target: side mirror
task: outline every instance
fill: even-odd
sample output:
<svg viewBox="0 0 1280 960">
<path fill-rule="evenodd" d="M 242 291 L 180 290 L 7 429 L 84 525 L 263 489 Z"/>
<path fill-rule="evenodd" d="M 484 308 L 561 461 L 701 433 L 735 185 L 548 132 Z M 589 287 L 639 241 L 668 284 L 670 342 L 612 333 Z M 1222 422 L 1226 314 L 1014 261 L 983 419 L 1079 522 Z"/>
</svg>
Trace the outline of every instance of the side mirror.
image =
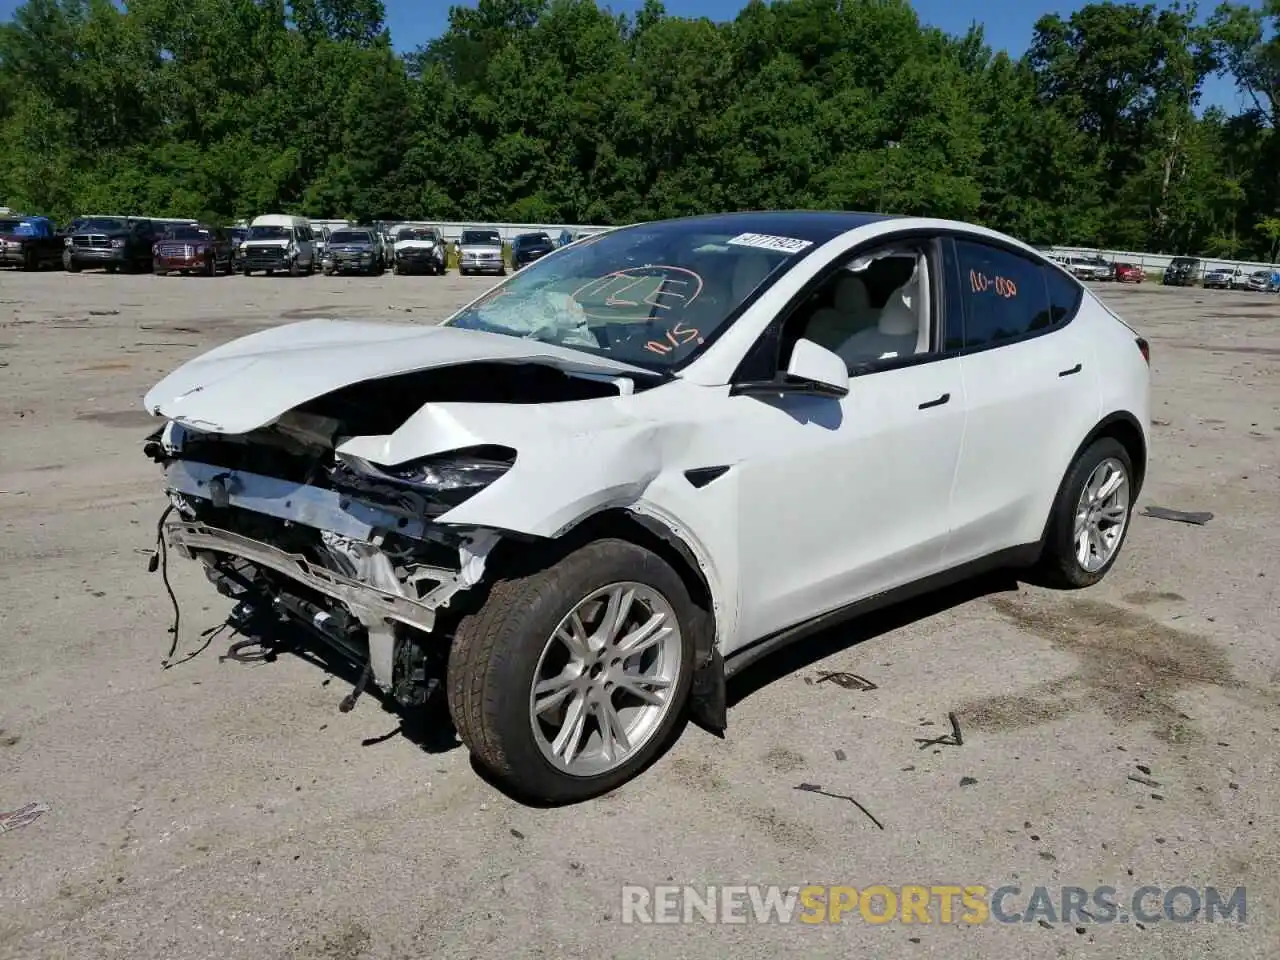
<svg viewBox="0 0 1280 960">
<path fill-rule="evenodd" d="M 795 383 L 796 388 L 816 393 L 841 397 L 849 393 L 849 374 L 846 362 L 834 352 L 808 339 L 800 339 L 794 345 L 786 373 L 787 380 Z"/>
<path fill-rule="evenodd" d="M 802 394 L 844 398 L 849 392 L 849 372 L 844 360 L 835 353 L 811 340 L 800 339 L 794 345 L 786 371 L 773 380 L 738 383 L 731 388 L 731 395 L 757 395 Z"/>
</svg>

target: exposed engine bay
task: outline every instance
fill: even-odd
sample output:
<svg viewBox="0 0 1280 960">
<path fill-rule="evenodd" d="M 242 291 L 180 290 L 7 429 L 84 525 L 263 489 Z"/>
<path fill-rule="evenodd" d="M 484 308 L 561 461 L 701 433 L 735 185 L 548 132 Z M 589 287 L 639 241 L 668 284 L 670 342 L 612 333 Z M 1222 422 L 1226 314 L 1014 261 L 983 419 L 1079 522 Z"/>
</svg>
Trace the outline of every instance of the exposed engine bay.
<svg viewBox="0 0 1280 960">
<path fill-rule="evenodd" d="M 458 593 L 481 582 L 489 554 L 502 539 L 520 539 L 510 532 L 433 522 L 504 475 L 515 463 L 516 450 L 504 446 L 478 445 L 387 467 L 336 451 L 350 437 L 392 434 L 427 401 L 523 404 L 591 399 L 619 394 L 620 388 L 608 379 L 589 379 L 537 364 L 474 363 L 356 383 L 308 401 L 266 425 L 243 434 L 206 432 L 172 419 L 146 440 L 145 453 L 164 467 L 170 507 L 160 533 L 180 555 L 201 561 L 219 592 L 238 601 L 237 618 L 267 615 L 305 627 L 364 671 L 359 688 L 369 679 L 404 706 L 424 703 L 438 682 L 448 647 L 435 636 L 439 617 Z"/>
</svg>

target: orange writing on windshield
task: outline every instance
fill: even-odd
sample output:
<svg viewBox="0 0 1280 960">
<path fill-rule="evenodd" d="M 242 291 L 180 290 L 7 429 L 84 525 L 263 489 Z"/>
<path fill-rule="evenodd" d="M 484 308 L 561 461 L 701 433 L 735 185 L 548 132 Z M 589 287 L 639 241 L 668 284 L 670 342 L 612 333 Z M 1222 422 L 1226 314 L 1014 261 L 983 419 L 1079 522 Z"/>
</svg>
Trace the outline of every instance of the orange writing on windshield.
<svg viewBox="0 0 1280 960">
<path fill-rule="evenodd" d="M 665 341 L 650 340 L 645 344 L 645 348 L 650 351 L 661 354 L 667 354 L 679 347 L 695 341 L 701 341 L 701 335 L 697 329 L 685 327 L 678 321 L 672 328 L 667 331 Z"/>
<path fill-rule="evenodd" d="M 990 277 L 980 271 L 970 270 L 969 275 L 972 293 L 984 293 L 992 289 L 997 296 L 1009 299 L 1016 297 L 1018 292 L 1016 285 L 1012 280 L 998 275 Z"/>
<path fill-rule="evenodd" d="M 589 281 L 574 291 L 572 297 L 582 305 L 587 316 L 613 321 L 648 320 L 654 312 L 686 308 L 696 300 L 704 286 L 702 278 L 694 271 L 672 266 L 656 264 L 642 267 L 626 268 Z"/>
</svg>

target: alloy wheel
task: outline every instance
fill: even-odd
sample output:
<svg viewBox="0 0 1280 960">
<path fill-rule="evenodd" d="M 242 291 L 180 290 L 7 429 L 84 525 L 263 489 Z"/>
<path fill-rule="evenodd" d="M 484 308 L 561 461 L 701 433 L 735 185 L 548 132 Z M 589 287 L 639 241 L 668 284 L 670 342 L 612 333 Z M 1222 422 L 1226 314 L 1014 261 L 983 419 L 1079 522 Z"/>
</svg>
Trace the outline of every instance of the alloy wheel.
<svg viewBox="0 0 1280 960">
<path fill-rule="evenodd" d="M 1115 457 L 1107 457 L 1094 468 L 1083 488 L 1077 505 L 1074 528 L 1074 541 L 1076 560 L 1086 572 L 1095 573 L 1111 561 L 1119 547 L 1129 519 L 1130 489 L 1128 474 L 1123 464 Z"/>
<path fill-rule="evenodd" d="M 572 776 L 595 777 L 615 770 L 634 756 L 658 731 L 671 708 L 682 666 L 683 648 L 680 626 L 670 602 L 655 588 L 636 582 L 619 582 L 594 590 L 565 616 L 545 644 L 535 672 L 529 699 L 529 715 L 534 737 L 545 759 L 559 770 Z"/>
</svg>

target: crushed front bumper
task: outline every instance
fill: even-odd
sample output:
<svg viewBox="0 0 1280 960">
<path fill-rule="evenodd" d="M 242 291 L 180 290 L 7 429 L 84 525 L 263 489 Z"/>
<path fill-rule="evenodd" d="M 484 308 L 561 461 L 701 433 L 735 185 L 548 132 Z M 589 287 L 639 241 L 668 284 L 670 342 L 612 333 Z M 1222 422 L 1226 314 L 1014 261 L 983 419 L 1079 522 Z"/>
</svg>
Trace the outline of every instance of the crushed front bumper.
<svg viewBox="0 0 1280 960">
<path fill-rule="evenodd" d="M 162 531 L 168 545 L 185 558 L 199 560 L 214 572 L 229 557 L 284 577 L 305 589 L 336 601 L 366 629 L 372 679 L 385 691 L 393 687 L 396 644 L 396 623 L 430 634 L 436 628 L 436 615 L 459 592 L 477 584 L 483 576 L 486 556 L 502 536 L 495 530 L 457 531 L 405 515 L 343 492 L 188 460 L 171 461 L 165 468 L 167 493 L 183 515 L 167 520 Z M 325 537 L 343 539 L 358 558 L 357 576 L 346 575 L 307 557 L 235 531 L 215 526 L 192 515 L 190 500 L 204 500 L 212 507 L 242 511 L 312 529 Z M 457 565 L 449 567 L 416 564 L 408 575 L 380 551 L 381 538 L 387 534 L 456 549 Z"/>
</svg>

